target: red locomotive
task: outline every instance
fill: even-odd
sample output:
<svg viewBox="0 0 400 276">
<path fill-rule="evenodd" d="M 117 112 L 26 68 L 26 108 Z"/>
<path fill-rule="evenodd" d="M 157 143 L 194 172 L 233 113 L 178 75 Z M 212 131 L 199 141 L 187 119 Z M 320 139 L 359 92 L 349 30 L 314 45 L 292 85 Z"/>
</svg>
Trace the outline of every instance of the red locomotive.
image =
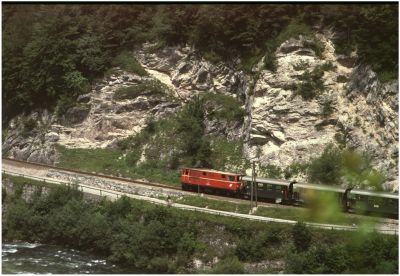
<svg viewBox="0 0 400 276">
<path fill-rule="evenodd" d="M 182 190 L 192 190 L 201 192 L 207 190 L 219 191 L 223 193 L 234 194 L 240 194 L 244 187 L 241 174 L 225 172 L 207 169 L 195 168 L 182 168 L 181 178 Z"/>
</svg>

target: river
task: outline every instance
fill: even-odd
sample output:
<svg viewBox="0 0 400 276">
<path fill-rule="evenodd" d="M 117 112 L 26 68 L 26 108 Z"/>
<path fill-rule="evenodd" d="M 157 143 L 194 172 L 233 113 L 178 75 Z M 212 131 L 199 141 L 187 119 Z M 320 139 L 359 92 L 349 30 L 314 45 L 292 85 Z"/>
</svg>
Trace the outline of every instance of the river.
<svg viewBox="0 0 400 276">
<path fill-rule="evenodd" d="M 108 274 L 115 273 L 119 274 L 128 273 L 136 273 L 109 263 L 104 259 L 87 253 L 72 249 L 67 249 L 59 246 L 25 243 L 2 243 L 2 273 L 5 274 L 33 274 L 84 274 L 88 273 L 95 274 Z"/>
</svg>

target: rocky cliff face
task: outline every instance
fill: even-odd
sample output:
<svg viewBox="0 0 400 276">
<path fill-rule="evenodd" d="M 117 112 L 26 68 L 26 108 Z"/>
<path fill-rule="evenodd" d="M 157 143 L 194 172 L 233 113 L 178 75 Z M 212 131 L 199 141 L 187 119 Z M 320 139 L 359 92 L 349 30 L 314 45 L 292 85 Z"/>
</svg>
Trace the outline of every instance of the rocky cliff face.
<svg viewBox="0 0 400 276">
<path fill-rule="evenodd" d="M 308 48 L 305 38 L 291 39 L 282 44 L 276 51 L 277 63 L 276 73 L 266 70 L 260 71 L 260 76 L 256 83 L 253 94 L 249 99 L 250 122 L 248 132 L 249 138 L 246 150 L 247 157 L 257 158 L 264 164 L 271 164 L 281 167 L 287 166 L 294 162 L 303 162 L 321 154 L 324 148 L 330 143 L 335 144 L 342 143 L 368 153 L 373 157 L 375 165 L 387 175 L 389 182 L 387 188 L 397 185 L 397 142 L 398 138 L 397 101 L 398 81 L 387 84 L 380 84 L 374 72 L 362 65 L 356 66 L 355 57 L 347 57 L 335 55 L 333 46 L 328 34 L 318 36 L 325 46 L 325 50 L 319 58 L 312 49 Z M 324 72 L 321 79 L 325 88 L 322 92 L 312 99 L 305 100 L 296 93 L 296 87 L 303 82 L 300 76 L 307 70 L 312 71 L 318 66 L 322 67 L 328 62 L 330 68 Z M 331 112 L 326 112 L 323 108 L 329 108 Z"/>
<path fill-rule="evenodd" d="M 263 165 L 270 164 L 283 168 L 296 161 L 303 162 L 321 154 L 328 143 L 344 143 L 372 155 L 375 165 L 388 176 L 390 188 L 397 185 L 398 95 L 398 81 L 382 85 L 369 67 L 356 64 L 356 56 L 335 55 L 330 33 L 316 35 L 326 49 L 318 56 L 304 37 L 293 38 L 283 43 L 276 51 L 276 72 L 260 69 L 260 64 L 254 68 L 256 79 L 240 71 L 235 70 L 234 64 L 213 64 L 202 57 L 191 47 L 170 47 L 154 50 L 154 45 L 146 44 L 134 54 L 149 74 L 148 78 L 142 77 L 116 69 L 116 73 L 95 84 L 91 92 L 80 97 L 77 105 L 60 118 L 45 111 L 37 112 L 29 116 L 38 124 L 23 137 L 24 123 L 28 118 L 21 116 L 11 121 L 3 147 L 3 154 L 17 158 L 53 164 L 57 159 L 56 144 L 83 148 L 112 147 L 117 140 L 139 132 L 150 118 L 159 119 L 175 112 L 195 95 L 208 91 L 232 96 L 239 99 L 247 109 L 246 117 L 243 123 L 224 125 L 211 121 L 206 123 L 206 133 L 219 133 L 228 137 L 245 138 L 245 157 L 258 159 Z M 144 94 L 132 99 L 118 100 L 114 92 L 119 88 L 157 79 L 169 88 L 165 95 Z M 298 87 L 305 83 L 304 72 L 311 72 L 324 67 L 320 82 L 324 88 L 311 99 L 303 99 Z"/>
</svg>

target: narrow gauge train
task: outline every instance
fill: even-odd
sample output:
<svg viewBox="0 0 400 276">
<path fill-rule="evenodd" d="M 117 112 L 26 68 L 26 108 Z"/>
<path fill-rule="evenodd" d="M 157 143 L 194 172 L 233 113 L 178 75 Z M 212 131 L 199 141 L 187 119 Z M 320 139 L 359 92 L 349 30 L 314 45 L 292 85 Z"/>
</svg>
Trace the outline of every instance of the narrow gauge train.
<svg viewBox="0 0 400 276">
<path fill-rule="evenodd" d="M 312 193 L 317 196 L 323 193 L 328 193 L 337 199 L 338 203 L 342 206 L 344 211 L 358 213 L 374 213 L 392 217 L 398 218 L 398 194 L 385 192 L 377 192 L 348 188 L 343 188 L 335 186 L 321 185 L 302 183 L 298 183 L 291 181 L 262 178 L 256 177 L 253 190 L 257 195 L 258 200 L 283 204 L 298 205 L 308 205 L 308 195 Z M 181 175 L 182 190 L 189 190 L 201 192 L 231 195 L 250 199 L 252 177 L 239 174 L 206 169 L 192 168 L 182 168 Z"/>
</svg>

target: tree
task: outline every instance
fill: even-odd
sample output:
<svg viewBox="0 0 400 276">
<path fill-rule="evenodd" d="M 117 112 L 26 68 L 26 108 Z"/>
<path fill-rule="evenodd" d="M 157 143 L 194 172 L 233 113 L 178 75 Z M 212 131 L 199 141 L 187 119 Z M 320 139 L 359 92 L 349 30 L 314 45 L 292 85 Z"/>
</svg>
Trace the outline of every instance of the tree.
<svg viewBox="0 0 400 276">
<path fill-rule="evenodd" d="M 324 150 L 321 156 L 317 158 L 313 159 L 309 166 L 308 171 L 308 177 L 309 181 L 317 183 L 330 184 L 338 184 L 340 181 L 342 167 L 342 163 L 341 154 L 339 150 L 330 143 Z"/>
</svg>

